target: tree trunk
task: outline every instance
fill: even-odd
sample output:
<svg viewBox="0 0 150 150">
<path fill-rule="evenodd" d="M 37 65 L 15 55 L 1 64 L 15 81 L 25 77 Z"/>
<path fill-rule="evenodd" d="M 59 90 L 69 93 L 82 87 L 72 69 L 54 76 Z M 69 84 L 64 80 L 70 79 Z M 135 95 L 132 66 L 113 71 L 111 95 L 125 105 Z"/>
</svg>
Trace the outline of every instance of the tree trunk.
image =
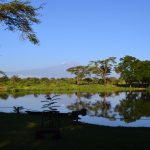
<svg viewBox="0 0 150 150">
<path fill-rule="evenodd" d="M 78 85 L 80 85 L 80 80 L 81 79 L 77 78 L 76 83 Z"/>
</svg>

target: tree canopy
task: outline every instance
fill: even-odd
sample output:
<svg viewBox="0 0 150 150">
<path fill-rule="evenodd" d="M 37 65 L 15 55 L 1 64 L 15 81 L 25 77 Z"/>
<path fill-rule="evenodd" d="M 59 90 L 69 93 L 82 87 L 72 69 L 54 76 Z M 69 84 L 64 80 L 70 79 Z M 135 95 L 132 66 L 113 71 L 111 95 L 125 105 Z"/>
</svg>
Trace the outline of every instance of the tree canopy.
<svg viewBox="0 0 150 150">
<path fill-rule="evenodd" d="M 112 82 L 110 83 L 118 84 L 119 80 L 124 82 L 125 81 L 128 87 L 129 86 L 139 86 L 146 87 L 150 85 L 150 61 L 148 60 L 143 61 L 138 59 L 137 58 L 132 56 L 127 55 L 121 58 L 120 57 L 120 62 L 117 63 L 117 65 L 115 65 L 116 63 L 116 57 L 110 57 L 106 59 L 103 60 L 91 61 L 90 62 L 87 66 L 77 66 L 69 68 L 67 71 L 76 75 L 77 83 L 80 79 L 80 81 L 86 77 L 88 74 L 88 80 L 95 77 L 96 75 L 96 83 L 105 84 Z M 112 71 L 114 71 L 120 75 L 120 79 L 113 77 L 108 76 L 111 75 Z"/>
<path fill-rule="evenodd" d="M 136 58 L 132 56 L 127 56 L 129 55 L 125 56 L 121 58 L 120 57 L 120 61 L 116 67 L 116 69 L 115 67 L 117 73 L 120 73 L 120 78 L 124 79 L 126 82 L 127 83 L 131 84 L 132 82 L 136 81 L 136 74 L 137 64 L 141 61 Z"/>
<path fill-rule="evenodd" d="M 10 2 L 0 2 L 0 21 L 1 25 L 3 25 L 7 27 L 5 28 L 11 31 L 18 31 L 20 32 L 23 39 L 28 39 L 31 43 L 35 44 L 39 44 L 39 41 L 34 31 L 33 30 L 32 25 L 40 23 L 40 20 L 36 17 L 38 17 L 38 10 L 42 7 L 36 8 L 31 5 L 30 1 L 25 1 L 25 2 L 17 0 L 14 0 Z"/>
<path fill-rule="evenodd" d="M 7 75 L 2 71 L 0 71 L 0 75 L 5 76 Z"/>
<path fill-rule="evenodd" d="M 138 64 L 136 71 L 136 77 L 137 81 L 139 81 L 146 84 L 150 84 L 150 61 L 146 60 L 147 61 L 140 61 Z"/>
<path fill-rule="evenodd" d="M 147 61 L 142 61 L 132 56 L 125 56 L 121 58 L 120 57 L 120 62 L 118 64 L 116 68 L 116 72 L 119 73 L 120 73 L 120 78 L 124 79 L 125 81 L 131 85 L 133 82 L 137 82 L 141 83 L 150 84 L 150 61 L 146 60 Z"/>
<path fill-rule="evenodd" d="M 77 67 L 72 67 L 67 69 L 67 71 L 71 73 L 76 75 L 76 83 L 79 84 L 80 84 L 80 80 L 84 78 L 88 73 L 88 67 L 86 66 L 75 66 Z"/>
<path fill-rule="evenodd" d="M 111 73 L 113 64 L 117 63 L 115 61 L 116 58 L 114 57 L 110 57 L 104 60 L 91 61 L 91 62 L 89 66 L 92 73 L 98 75 L 96 76 L 100 76 L 103 80 L 103 83 L 106 84 L 107 82 L 107 76 Z"/>
</svg>

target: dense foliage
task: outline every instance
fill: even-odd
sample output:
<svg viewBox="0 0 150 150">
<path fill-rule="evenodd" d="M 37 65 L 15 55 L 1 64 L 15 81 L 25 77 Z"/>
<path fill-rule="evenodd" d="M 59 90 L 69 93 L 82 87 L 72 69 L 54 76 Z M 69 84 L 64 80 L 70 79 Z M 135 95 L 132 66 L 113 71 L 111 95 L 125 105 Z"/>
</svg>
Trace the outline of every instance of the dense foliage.
<svg viewBox="0 0 150 150">
<path fill-rule="evenodd" d="M 122 58 L 120 58 L 120 61 L 116 68 L 116 72 L 120 73 L 120 78 L 121 78 L 126 81 L 125 82 L 130 84 L 131 86 L 134 83 L 138 83 L 144 85 L 148 85 L 146 86 L 150 85 L 150 61 L 146 60 L 147 61 L 142 61 L 134 57 L 130 56 L 126 56 Z"/>
<path fill-rule="evenodd" d="M 35 32 L 33 31 L 32 26 L 33 24 L 37 24 L 40 22 L 38 18 L 38 12 L 39 8 L 35 8 L 34 5 L 33 7 L 29 1 L 24 2 L 22 1 L 14 0 L 10 2 L 1 2 L 0 5 L 0 23 L 5 26 L 7 27 L 5 28 L 11 31 L 20 31 L 23 39 L 27 39 L 34 44 L 38 44 L 39 42 L 39 41 L 36 36 Z"/>
<path fill-rule="evenodd" d="M 110 74 L 112 70 L 113 64 L 117 63 L 115 61 L 116 58 L 114 57 L 110 57 L 104 60 L 91 61 L 90 65 L 89 63 L 89 68 L 92 74 L 96 74 L 94 75 L 101 77 L 101 80 L 102 78 L 104 84 L 108 83 L 107 82 L 107 76 L 110 75 Z"/>
<path fill-rule="evenodd" d="M 90 73 L 88 67 L 86 66 L 75 66 L 77 67 L 72 67 L 67 69 L 67 71 L 71 73 L 76 75 L 75 79 L 76 77 L 76 84 L 78 84 L 78 86 L 83 78 L 84 78 Z"/>
</svg>

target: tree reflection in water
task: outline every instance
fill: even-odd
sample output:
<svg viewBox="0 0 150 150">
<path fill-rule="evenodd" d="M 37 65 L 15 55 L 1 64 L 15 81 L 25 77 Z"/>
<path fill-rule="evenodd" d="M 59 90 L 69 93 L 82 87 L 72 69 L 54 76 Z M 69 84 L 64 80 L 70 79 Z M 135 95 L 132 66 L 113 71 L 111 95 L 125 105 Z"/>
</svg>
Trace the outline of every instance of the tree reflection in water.
<svg viewBox="0 0 150 150">
<path fill-rule="evenodd" d="M 113 114 L 111 108 L 111 104 L 107 99 L 108 96 L 109 98 L 112 94 L 113 93 L 109 93 L 105 92 L 106 93 L 98 93 L 99 97 L 99 100 L 95 101 L 97 102 L 92 102 L 91 100 L 92 94 L 90 97 L 88 92 L 88 96 L 84 96 L 87 94 L 83 93 L 79 93 L 77 94 L 81 96 L 80 97 L 76 96 L 78 97 L 76 102 L 68 106 L 68 108 L 74 111 L 76 110 L 80 110 L 80 109 L 84 108 L 88 110 L 87 115 L 92 116 L 103 117 L 108 118 L 114 120 L 115 118 L 115 114 Z M 90 99 L 90 101 L 86 101 L 81 99 L 81 97 L 88 98 Z M 83 96 L 80 95 L 84 94 L 83 95 Z"/>
<path fill-rule="evenodd" d="M 113 93 L 110 93 L 105 92 L 97 94 L 99 95 L 99 100 L 93 103 L 92 96 L 88 99 L 91 99 L 88 101 L 81 98 L 85 97 L 85 92 L 83 96 L 82 97 L 82 93 L 78 94 L 80 96 L 75 103 L 73 103 L 67 107 L 72 110 L 78 110 L 84 108 L 85 108 L 89 111 L 86 113 L 90 116 L 94 116 L 107 118 L 110 120 L 114 120 L 119 119 L 125 122 L 130 123 L 128 122 L 133 122 L 142 118 L 143 117 L 150 117 L 150 93 L 144 92 L 126 92 L 125 97 L 125 98 L 120 99 L 119 103 L 114 106 L 116 107 L 112 108 L 110 101 L 107 100 L 112 96 Z M 115 95 L 118 95 L 118 93 L 115 93 Z"/>
<path fill-rule="evenodd" d="M 146 92 L 141 92 L 129 91 L 131 92 L 111 93 L 105 92 L 96 94 L 94 93 L 75 93 L 75 94 L 77 98 L 75 102 L 70 104 L 66 104 L 66 107 L 73 111 L 80 110 L 83 108 L 87 109 L 87 115 L 91 116 L 104 117 L 109 119 L 110 120 L 121 120 L 128 123 L 133 122 L 140 119 L 150 119 L 150 93 Z M 55 95 L 57 94 L 49 94 L 46 96 L 46 100 L 44 100 L 43 105 L 43 110 L 48 111 L 57 111 L 58 107 L 56 103 L 57 101 L 58 103 L 57 99 L 61 98 L 62 99 L 61 95 L 57 96 Z M 1 93 L 0 96 L 0 100 L 11 100 L 15 99 L 19 97 L 23 97 L 31 93 L 16 92 L 18 93 Z M 39 95 L 34 93 L 34 97 L 40 99 Z M 74 99 L 74 94 L 70 94 L 70 99 Z M 2 104 L 0 107 L 3 107 Z M 113 99 L 110 98 L 113 97 Z M 8 107 L 10 107 L 9 104 Z M 51 100 L 54 99 L 56 100 Z M 41 99 L 40 102 L 41 104 Z"/>
<path fill-rule="evenodd" d="M 150 93 L 142 92 L 126 92 L 126 98 L 125 98 L 121 100 L 120 99 L 120 104 L 119 104 L 115 107 L 115 111 L 119 113 L 119 114 L 122 118 L 122 120 L 128 123 L 131 122 L 133 122 L 141 118 L 142 117 L 150 117 Z"/>
<path fill-rule="evenodd" d="M 7 100 L 9 96 L 7 93 L 0 93 L 0 99 L 3 100 Z"/>
<path fill-rule="evenodd" d="M 33 96 L 37 98 L 39 95 L 40 94 L 34 94 L 31 92 L 32 93 L 28 92 L 10 92 L 12 93 L 5 92 L 1 92 L 0 95 L 0 100 L 6 100 L 10 97 L 14 98 L 15 99 L 22 97 L 24 97 L 28 95 L 35 95 Z"/>
<path fill-rule="evenodd" d="M 46 98 L 46 100 L 44 100 L 40 101 L 46 104 L 43 104 L 42 109 L 44 109 L 44 111 L 49 111 L 47 112 L 52 111 L 57 111 L 57 107 L 60 107 L 56 105 L 54 105 L 58 102 L 56 101 L 60 99 L 59 96 L 60 95 L 53 95 L 50 94 L 45 96 Z"/>
</svg>

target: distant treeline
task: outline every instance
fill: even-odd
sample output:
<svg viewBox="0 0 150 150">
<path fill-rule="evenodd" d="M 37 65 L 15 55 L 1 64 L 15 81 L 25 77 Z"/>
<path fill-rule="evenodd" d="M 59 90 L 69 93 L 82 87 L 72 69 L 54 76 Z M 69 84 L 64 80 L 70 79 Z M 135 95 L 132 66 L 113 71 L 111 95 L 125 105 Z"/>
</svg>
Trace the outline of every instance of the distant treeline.
<svg viewBox="0 0 150 150">
<path fill-rule="evenodd" d="M 150 62 L 149 60 L 145 60 L 143 61 L 131 56 L 125 56 L 119 59 L 121 60 L 117 64 L 116 60 L 116 57 L 110 57 L 106 59 L 103 60 L 91 61 L 85 66 L 78 66 L 72 67 L 67 69 L 67 71 L 75 75 L 75 77 L 73 78 L 61 78 L 57 79 L 53 78 L 37 78 L 33 77 L 27 78 L 22 79 L 17 76 L 8 77 L 1 71 L 0 73 L 4 75 L 0 78 L 0 82 L 4 84 L 12 84 L 19 83 L 27 86 L 31 86 L 37 84 L 48 84 L 53 83 L 53 84 L 62 82 L 72 84 L 82 85 L 85 84 L 108 84 L 123 85 L 123 84 L 127 86 L 139 86 L 146 87 L 150 85 Z M 120 77 L 118 78 L 114 77 L 110 77 L 111 72 L 116 72 Z"/>
<path fill-rule="evenodd" d="M 116 84 L 118 80 L 114 78 L 110 78 L 109 75 L 114 71 L 118 74 L 120 75 L 120 79 L 125 81 L 126 85 L 130 85 L 131 86 L 136 84 L 148 86 L 150 85 L 150 61 L 148 60 L 143 61 L 131 56 L 128 56 L 128 55 L 121 58 L 120 59 L 119 63 L 116 62 L 116 57 L 110 57 L 106 59 L 102 60 L 92 61 L 91 60 L 87 66 L 78 66 L 67 69 L 67 71 L 71 73 L 76 75 L 76 83 L 79 84 L 80 84 L 81 81 L 86 78 L 90 80 L 92 77 L 99 79 L 99 83 L 104 84 L 106 84 L 110 82 L 114 82 L 115 80 Z"/>
</svg>

